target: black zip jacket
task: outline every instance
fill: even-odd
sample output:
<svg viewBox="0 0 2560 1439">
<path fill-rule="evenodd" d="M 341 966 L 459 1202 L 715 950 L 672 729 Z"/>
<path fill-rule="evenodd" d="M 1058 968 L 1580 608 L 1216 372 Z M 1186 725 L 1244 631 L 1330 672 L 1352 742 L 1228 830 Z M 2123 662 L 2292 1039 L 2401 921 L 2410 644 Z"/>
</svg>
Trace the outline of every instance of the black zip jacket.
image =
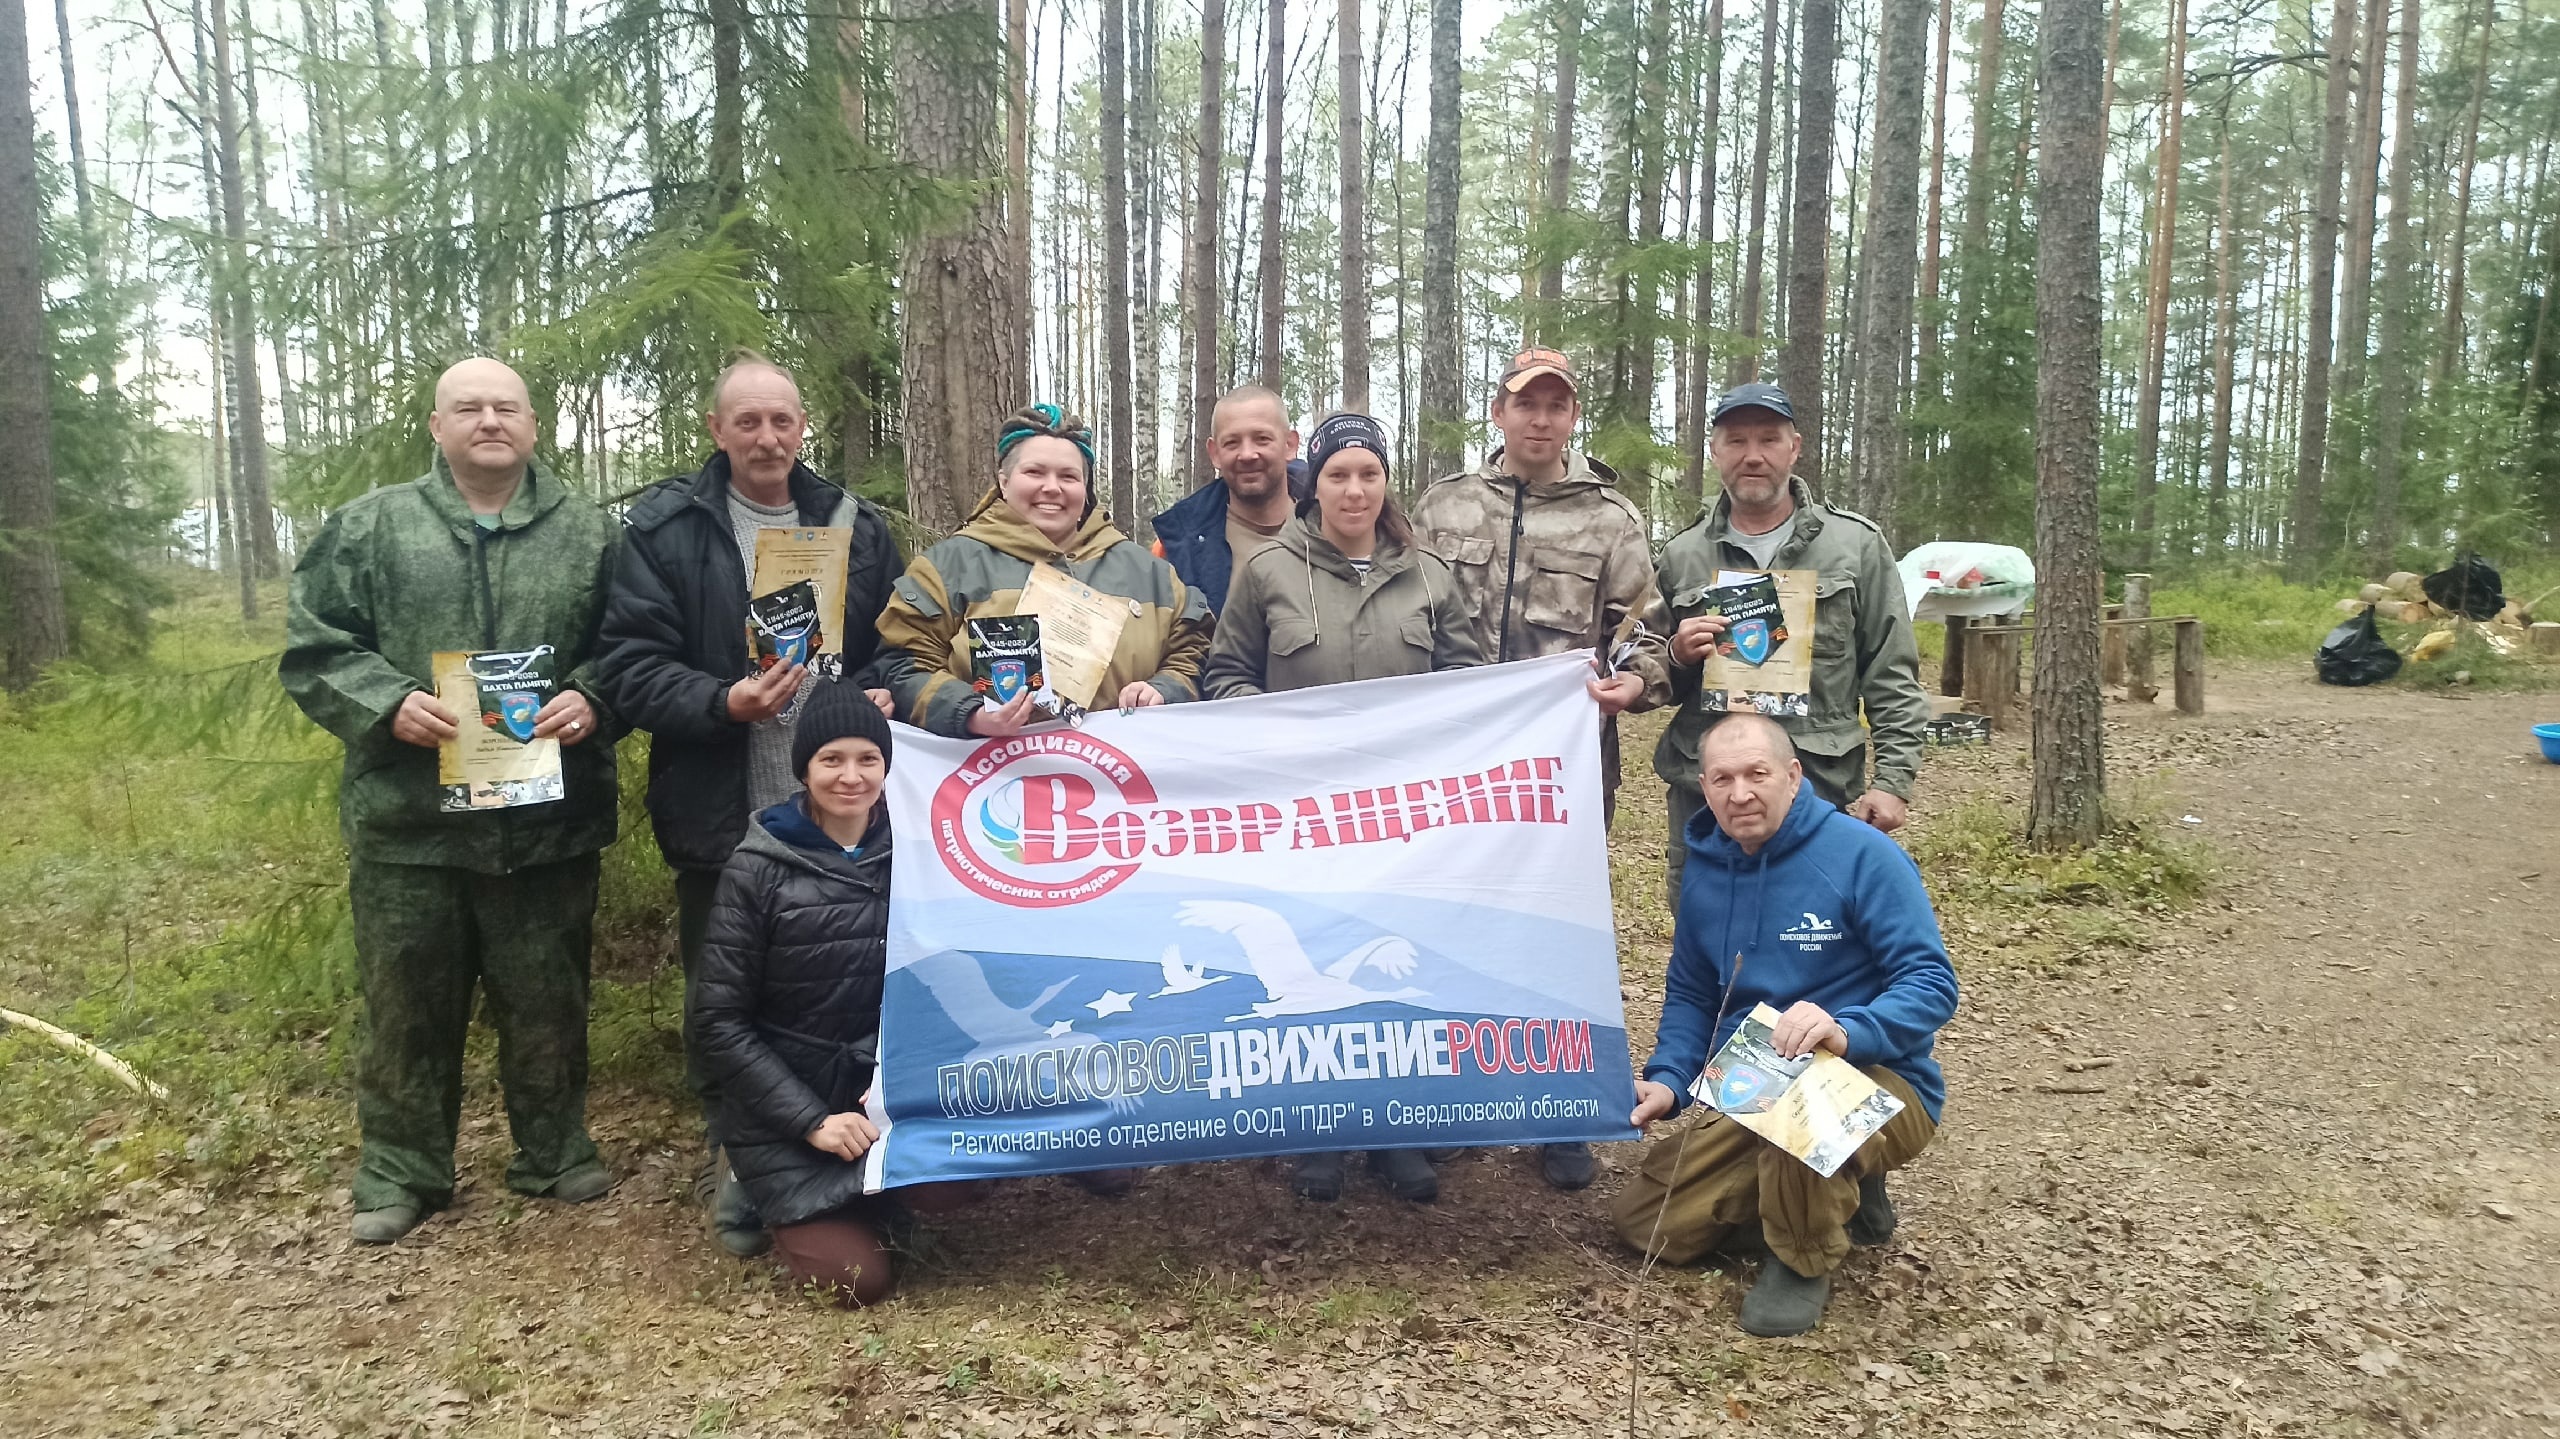
<svg viewBox="0 0 2560 1439">
<path fill-rule="evenodd" d="M 746 618 L 748 581 L 726 507 L 730 464 L 717 453 L 697 474 L 661 481 L 632 502 L 601 628 L 600 670 L 612 704 L 630 726 L 651 732 L 647 804 L 661 853 L 677 869 L 717 869 L 747 833 L 748 725 L 728 718 L 727 691 L 751 670 Z M 789 490 L 805 525 L 850 524 L 854 533 L 845 586 L 844 675 L 856 678 L 876 655 L 878 616 L 905 564 L 880 510 L 822 478 L 803 465 L 791 472 Z"/>
<path fill-rule="evenodd" d="M 794 1225 L 862 1200 L 863 1166 L 807 1144 L 806 1135 L 831 1113 L 856 1111 L 874 1073 L 885 971 L 892 836 L 885 805 L 876 810 L 858 855 L 849 857 L 802 810 L 803 795 L 764 810 L 728 863 L 717 891 L 695 984 L 695 1060 L 718 1083 L 721 1108 L 718 1126 L 730 1165 L 768 1225 Z"/>
</svg>

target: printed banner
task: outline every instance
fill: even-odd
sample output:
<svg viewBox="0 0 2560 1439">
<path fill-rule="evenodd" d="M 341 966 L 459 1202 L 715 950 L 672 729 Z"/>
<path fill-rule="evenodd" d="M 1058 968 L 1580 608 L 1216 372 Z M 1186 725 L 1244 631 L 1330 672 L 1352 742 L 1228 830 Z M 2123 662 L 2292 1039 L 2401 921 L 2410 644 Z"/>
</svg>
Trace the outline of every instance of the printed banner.
<svg viewBox="0 0 2560 1439">
<path fill-rule="evenodd" d="M 884 1135 L 866 1159 L 869 1187 L 1320 1151 L 1630 1139 L 1634 1097 L 1614 938 L 1589 656 L 1569 654 L 1487 668 L 1088 717 L 1082 726 L 1004 739 L 956 741 L 901 729 L 887 792 L 897 838 L 879 1067 L 870 1113 Z"/>
</svg>

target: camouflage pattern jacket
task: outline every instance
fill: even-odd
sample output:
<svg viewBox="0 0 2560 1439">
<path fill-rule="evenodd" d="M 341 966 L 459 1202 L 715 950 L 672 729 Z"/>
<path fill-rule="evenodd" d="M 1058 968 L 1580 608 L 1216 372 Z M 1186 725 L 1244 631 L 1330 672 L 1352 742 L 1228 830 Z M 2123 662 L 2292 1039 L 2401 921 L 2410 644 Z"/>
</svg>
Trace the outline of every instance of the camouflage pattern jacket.
<svg viewBox="0 0 2560 1439">
<path fill-rule="evenodd" d="M 1475 622 L 1487 663 L 1610 646 L 1628 620 L 1643 616 L 1656 602 L 1654 572 L 1643 516 L 1615 487 L 1617 476 L 1607 465 L 1569 452 L 1565 476 L 1552 483 L 1525 484 L 1503 470 L 1503 451 L 1495 450 L 1478 471 L 1445 477 L 1427 488 L 1414 507 L 1413 523 L 1423 542 L 1451 565 Z M 1630 709 L 1638 713 L 1669 701 L 1669 662 L 1663 636 L 1647 635 L 1630 667 L 1645 678 L 1645 695 Z"/>
<path fill-rule="evenodd" d="M 1895 561 L 1880 529 L 1863 515 L 1814 502 L 1801 479 L 1793 479 L 1794 529 L 1767 569 L 1818 571 L 1810 716 L 1781 719 L 1799 749 L 1822 756 L 1845 756 L 1870 743 L 1874 750 L 1874 785 L 1908 801 L 1912 797 L 1932 709 L 1919 677 L 1915 637 Z M 1722 570 L 1761 570 L 1746 552 L 1725 542 L 1731 500 L 1721 495 L 1707 513 L 1667 543 L 1659 567 L 1660 596 L 1647 624 L 1668 637 L 1680 620 L 1701 613 L 1703 592 Z M 1722 716 L 1702 709 L 1698 701 L 1700 668 L 1673 666 L 1671 680 L 1680 709 L 1656 746 L 1655 772 L 1670 785 L 1693 788 L 1698 784 L 1698 746 L 1707 728 Z"/>
<path fill-rule="evenodd" d="M 615 520 L 534 464 L 492 529 L 481 528 L 440 456 L 433 471 L 419 480 L 368 492 L 335 511 L 301 554 L 292 577 L 280 678 L 293 702 L 346 746 L 340 805 L 342 831 L 352 857 L 386 863 L 449 866 L 498 875 L 597 852 L 616 837 L 618 795 L 613 744 L 621 729 L 594 673 L 599 627 L 618 538 Z M 560 682 L 588 697 L 601 732 L 561 750 L 565 798 L 555 803 L 466 814 L 441 813 L 436 750 L 394 739 L 389 721 L 410 693 L 432 690 L 431 655 L 445 650 L 515 650 L 552 645 Z"/>
<path fill-rule="evenodd" d="M 1213 625 L 1204 601 L 1167 563 L 1118 531 L 1098 507 L 1062 545 L 1054 544 L 992 491 L 956 535 L 933 546 L 897 579 L 878 623 L 880 654 L 868 679 L 893 691 L 900 720 L 945 736 L 965 737 L 969 716 L 985 702 L 972 686 L 966 619 L 1014 614 L 1034 563 L 1046 562 L 1090 586 L 1130 600 L 1133 614 L 1123 629 L 1093 706 L 1111 706 L 1127 683 L 1147 681 L 1171 703 L 1200 699 L 1198 679 Z"/>
</svg>

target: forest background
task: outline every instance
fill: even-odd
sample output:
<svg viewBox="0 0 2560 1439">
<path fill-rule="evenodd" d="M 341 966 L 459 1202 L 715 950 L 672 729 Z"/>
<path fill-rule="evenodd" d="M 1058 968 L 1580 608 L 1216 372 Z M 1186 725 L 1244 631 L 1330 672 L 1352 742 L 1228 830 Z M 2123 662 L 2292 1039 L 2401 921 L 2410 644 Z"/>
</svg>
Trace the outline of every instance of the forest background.
<svg viewBox="0 0 2560 1439">
<path fill-rule="evenodd" d="M 1100 423 L 1115 515 L 1132 529 L 1205 476 L 1196 436 L 1209 398 L 1245 378 L 1275 384 L 1298 416 L 1369 407 L 1390 424 L 1407 488 L 1481 453 L 1493 375 L 1525 340 L 1562 344 L 1584 368 L 1588 439 L 1666 538 L 1705 497 L 1702 412 L 1724 383 L 1755 374 L 1787 382 L 1809 421 L 1805 477 L 1910 543 L 1951 537 L 2032 545 L 2035 517 L 2037 11 L 2000 0 L 1476 0 L 1185 5 L 1156 0 L 896 0 L 885 9 L 490 0 L 58 0 L 27 56 L 43 138 L 33 195 L 43 246 L 68 644 L 95 661 L 139 646 L 156 563 L 178 560 L 235 575 L 245 612 L 329 505 L 425 468 L 422 415 L 433 374 L 475 349 L 508 355 L 533 381 L 551 464 L 601 501 L 699 463 L 703 387 L 732 346 L 756 345 L 802 372 L 817 464 L 937 532 L 984 486 L 994 418 L 1028 396 L 1056 398 Z M 2560 367 L 2551 364 L 2560 29 L 2514 0 L 2109 0 L 2103 109 L 2100 535 L 2104 563 L 2186 577 L 2436 567 L 2456 543 L 2522 562 L 2560 537 Z"/>
</svg>

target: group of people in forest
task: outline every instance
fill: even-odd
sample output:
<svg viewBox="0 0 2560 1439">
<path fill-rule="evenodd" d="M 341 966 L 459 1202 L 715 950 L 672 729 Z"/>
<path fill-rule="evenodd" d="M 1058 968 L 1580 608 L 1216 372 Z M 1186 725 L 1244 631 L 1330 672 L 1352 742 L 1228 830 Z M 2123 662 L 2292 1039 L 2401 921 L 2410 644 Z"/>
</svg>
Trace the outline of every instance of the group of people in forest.
<svg viewBox="0 0 2560 1439">
<path fill-rule="evenodd" d="M 1956 984 L 1915 867 L 1888 835 L 1905 821 L 1929 711 L 1898 576 L 1874 524 L 1814 499 L 1791 473 L 1800 443 L 1786 395 L 1771 384 L 1736 385 L 1714 409 L 1711 448 L 1723 493 L 1655 557 L 1643 517 L 1606 465 L 1574 449 L 1579 384 L 1565 355 L 1533 347 L 1504 369 L 1489 412 L 1501 440 L 1478 468 L 1424 486 L 1409 513 L 1397 500 L 1389 436 L 1366 414 L 1326 415 L 1301 441 L 1278 394 L 1246 385 L 1217 402 L 1206 444 L 1218 477 L 1156 518 L 1153 550 L 1121 532 L 1100 507 L 1092 432 L 1054 405 L 1034 405 L 1003 424 L 992 485 L 959 530 L 906 563 L 884 515 L 801 461 L 808 420 L 790 373 L 749 354 L 710 386 L 708 461 L 635 497 L 617 523 L 542 467 L 525 383 L 496 359 L 463 360 L 436 385 L 431 473 L 357 498 L 331 515 L 296 565 L 282 678 L 297 704 L 347 746 L 342 813 L 364 1005 L 353 1238 L 390 1244 L 451 1200 L 463 1046 L 476 985 L 496 1027 L 516 1191 L 576 1203 L 613 1187 L 585 1124 L 587 988 L 599 853 L 615 836 L 614 741 L 631 729 L 650 734 L 647 808 L 677 896 L 687 1072 L 710 1142 L 699 1193 L 721 1246 L 867 1304 L 891 1292 L 899 1227 L 969 1200 L 965 1184 L 862 1193 L 885 964 L 893 827 L 883 799 L 896 721 L 940 735 L 1000 737 L 1042 722 L 1028 691 L 1000 703 L 971 683 L 968 620 L 1014 614 L 1037 564 L 1130 603 L 1095 702 L 1133 710 L 1591 650 L 1609 811 L 1619 782 L 1617 716 L 1677 704 L 1653 758 L 1670 796 L 1669 893 L 1678 918 L 1659 1043 L 1638 1084 L 1637 1128 L 1689 1107 L 1689 1083 L 1754 1002 L 1780 1009 L 1780 1051 L 1839 1053 L 1905 1102 L 1904 1112 L 1827 1179 L 1716 1115 L 1656 1145 L 1613 1201 L 1619 1232 L 1649 1254 L 1684 1263 L 1720 1250 L 1764 1261 L 1740 1319 L 1755 1334 L 1812 1328 L 1851 1243 L 1881 1243 L 1894 1224 L 1883 1176 L 1927 1144 L 1943 1099 L 1932 1040 L 1955 1006 Z M 457 814 L 439 805 L 437 753 L 469 721 L 435 696 L 433 654 L 552 647 L 560 682 L 529 730 L 562 746 L 560 799 Z M 1708 707 L 1700 667 L 1726 627 L 1701 597 L 1731 571 L 1818 571 L 1811 713 L 1778 721 Z M 755 662 L 747 621 L 759 531 L 848 530 L 841 667 Z M 1366 1168 L 1402 1199 L 1435 1199 L 1437 1153 L 1397 1148 L 1368 1154 Z M 1553 1144 L 1537 1154 L 1547 1184 L 1580 1190 L 1598 1171 L 1588 1144 Z M 1291 1188 L 1311 1202 L 1340 1197 L 1347 1156 L 1297 1156 Z M 1097 1196 L 1127 1193 L 1133 1170 L 1070 1175 Z"/>
</svg>

